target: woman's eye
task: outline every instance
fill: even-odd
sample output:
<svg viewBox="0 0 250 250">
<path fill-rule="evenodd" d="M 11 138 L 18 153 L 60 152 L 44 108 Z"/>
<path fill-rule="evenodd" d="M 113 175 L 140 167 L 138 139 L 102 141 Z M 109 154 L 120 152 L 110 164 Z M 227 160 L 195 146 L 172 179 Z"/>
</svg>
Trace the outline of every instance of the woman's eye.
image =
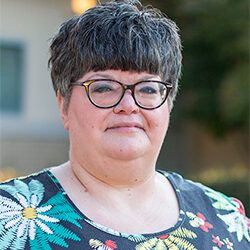
<svg viewBox="0 0 250 250">
<path fill-rule="evenodd" d="M 158 91 L 154 88 L 149 86 L 146 86 L 140 89 L 140 91 L 141 93 L 146 94 L 156 94 L 157 92 Z"/>
<path fill-rule="evenodd" d="M 111 86 L 105 85 L 101 85 L 103 86 L 95 86 L 92 90 L 91 92 L 96 93 L 104 93 L 109 92 L 113 90 Z"/>
</svg>

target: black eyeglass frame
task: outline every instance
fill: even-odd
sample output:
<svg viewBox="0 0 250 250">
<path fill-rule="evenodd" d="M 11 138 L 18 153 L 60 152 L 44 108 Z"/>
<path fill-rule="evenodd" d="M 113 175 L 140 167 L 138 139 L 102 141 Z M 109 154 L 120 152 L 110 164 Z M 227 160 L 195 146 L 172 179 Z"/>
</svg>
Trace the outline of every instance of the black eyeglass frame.
<svg viewBox="0 0 250 250">
<path fill-rule="evenodd" d="M 110 108 L 114 107 L 119 104 L 123 97 L 126 91 L 127 90 L 131 90 L 131 94 L 137 106 L 143 109 L 150 110 L 152 110 L 158 108 L 164 104 L 172 88 L 173 87 L 171 83 L 154 80 L 146 80 L 140 81 L 134 84 L 128 85 L 126 85 L 118 81 L 110 79 L 91 79 L 81 82 L 74 82 L 70 83 L 70 86 L 80 86 L 84 87 L 88 97 L 89 101 L 95 106 L 99 108 L 104 108 L 102 109 Z M 121 96 L 116 103 L 109 106 L 101 106 L 96 104 L 91 98 L 89 92 L 89 87 L 93 82 L 97 82 L 98 81 L 108 81 L 115 82 L 121 85 L 123 91 Z M 141 105 L 137 102 L 135 97 L 134 92 L 136 85 L 137 85 L 145 82 L 153 82 L 162 84 L 166 86 L 167 91 L 166 95 L 164 99 L 158 106 L 150 108 L 145 107 Z"/>
</svg>

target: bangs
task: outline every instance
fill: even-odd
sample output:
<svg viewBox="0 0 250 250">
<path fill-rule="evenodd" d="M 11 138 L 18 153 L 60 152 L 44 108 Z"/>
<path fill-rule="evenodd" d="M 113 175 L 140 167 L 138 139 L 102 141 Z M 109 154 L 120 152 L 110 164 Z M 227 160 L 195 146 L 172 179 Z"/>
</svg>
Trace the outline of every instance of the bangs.
<svg viewBox="0 0 250 250">
<path fill-rule="evenodd" d="M 94 41 L 94 44 L 91 50 L 85 49 L 92 45 L 88 44 L 81 48 L 80 58 L 79 58 L 82 63 L 82 68 L 88 71 L 95 71 L 111 69 L 118 69 L 124 71 L 132 71 L 141 72 L 145 71 L 149 73 L 158 75 L 161 71 L 162 58 L 159 54 L 159 48 L 153 44 L 153 39 L 149 40 L 147 36 L 144 37 L 139 34 L 131 34 L 127 33 L 119 34 L 112 34 L 112 30 L 111 32 L 112 36 L 110 37 L 105 35 L 101 36 L 97 34 L 92 34 L 90 41 Z"/>
</svg>

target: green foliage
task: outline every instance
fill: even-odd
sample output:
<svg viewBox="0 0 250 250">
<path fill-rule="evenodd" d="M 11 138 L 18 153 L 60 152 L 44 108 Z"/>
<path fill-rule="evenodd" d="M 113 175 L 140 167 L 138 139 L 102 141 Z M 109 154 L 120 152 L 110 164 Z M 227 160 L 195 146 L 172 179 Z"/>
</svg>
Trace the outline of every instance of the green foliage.
<svg viewBox="0 0 250 250">
<path fill-rule="evenodd" d="M 248 127 L 248 85 L 249 81 L 248 54 L 248 2 L 244 0 L 235 1 L 231 0 L 217 1 L 213 1 L 201 0 L 203 1 L 191 1 L 183 8 L 183 12 L 189 15 L 189 27 L 185 27 L 184 32 L 184 65 L 183 88 L 186 92 L 185 94 L 190 95 L 193 100 L 186 106 L 185 111 L 193 118 L 198 121 L 207 125 L 211 131 L 218 135 L 222 135 L 236 129 Z M 194 4 L 189 6 L 191 2 Z"/>
<path fill-rule="evenodd" d="M 248 27 L 249 23 L 249 17 L 248 8 L 249 2 L 246 0 L 172 0 L 165 1 L 155 0 L 153 1 L 142 1 L 145 3 L 150 3 L 164 12 L 177 23 L 181 30 L 181 34 L 184 48 L 183 73 L 181 84 L 181 95 L 178 99 L 177 104 L 177 117 L 182 118 L 190 118 L 204 125 L 217 136 L 222 136 L 235 130 L 240 129 L 247 129 L 249 125 L 249 31 Z"/>
</svg>

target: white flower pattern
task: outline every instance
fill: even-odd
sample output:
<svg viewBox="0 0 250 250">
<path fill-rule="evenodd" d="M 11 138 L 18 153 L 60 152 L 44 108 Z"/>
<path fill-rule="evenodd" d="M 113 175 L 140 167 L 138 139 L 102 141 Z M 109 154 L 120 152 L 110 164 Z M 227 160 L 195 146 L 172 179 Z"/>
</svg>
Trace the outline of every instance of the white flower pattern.
<svg viewBox="0 0 250 250">
<path fill-rule="evenodd" d="M 74 210 L 67 201 L 63 195 L 59 192 L 54 193 L 48 200 L 45 196 L 45 188 L 43 183 L 38 180 L 34 179 L 23 181 L 19 178 L 0 185 L 0 242 L 1 250 L 17 250 L 30 249 L 35 250 L 40 249 L 53 250 L 55 245 L 68 248 L 67 240 L 78 241 L 82 240 L 72 231 L 61 223 L 64 222 L 72 224 L 81 229 L 81 225 L 77 221 L 82 219 Z M 51 183 L 47 183 L 46 185 L 51 185 Z M 53 249 L 51 246 L 53 243 Z"/>
<path fill-rule="evenodd" d="M 25 196 L 18 192 L 15 195 L 16 200 L 17 199 L 18 203 L 8 198 L 4 197 L 0 195 L 0 220 L 2 220 L 5 229 L 11 229 L 17 228 L 16 234 L 18 238 L 22 238 L 26 233 L 30 239 L 34 241 L 36 234 L 36 225 L 44 232 L 48 234 L 53 234 L 53 231 L 44 223 L 49 222 L 56 223 L 60 221 L 55 218 L 47 216 L 42 213 L 49 211 L 52 207 L 51 205 L 43 206 L 39 207 L 40 200 L 36 194 L 31 193 L 29 197 Z M 17 180 L 16 182 L 21 182 Z"/>
</svg>

